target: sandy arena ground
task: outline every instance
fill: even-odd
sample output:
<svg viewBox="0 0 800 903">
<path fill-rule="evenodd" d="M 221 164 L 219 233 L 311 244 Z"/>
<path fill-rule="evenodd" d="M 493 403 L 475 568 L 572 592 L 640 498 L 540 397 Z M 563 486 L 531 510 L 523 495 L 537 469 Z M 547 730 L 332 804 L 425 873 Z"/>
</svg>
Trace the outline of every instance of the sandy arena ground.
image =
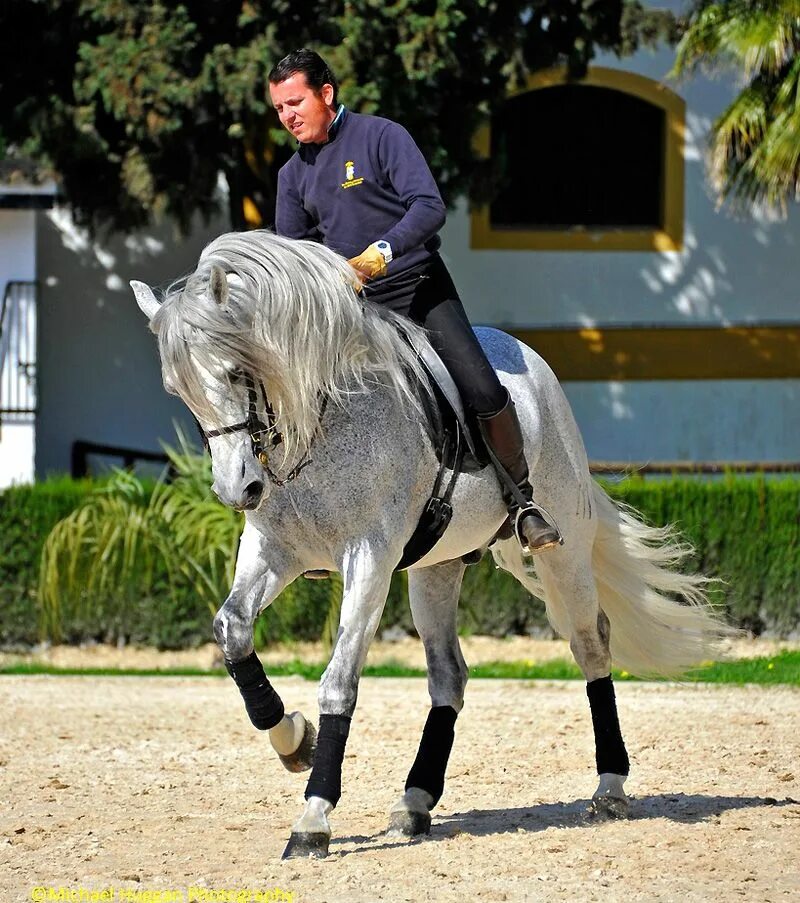
<svg viewBox="0 0 800 903">
<path fill-rule="evenodd" d="M 667 901 L 800 901 L 800 689 L 623 683 L 618 689 L 620 714 L 632 762 L 632 818 L 627 822 L 596 823 L 584 814 L 595 785 L 590 721 L 583 685 L 577 682 L 471 681 L 457 732 L 446 788 L 428 839 L 410 842 L 383 837 L 388 809 L 400 794 L 427 711 L 426 685 L 422 679 L 364 679 L 344 766 L 343 798 L 333 817 L 331 856 L 325 861 L 280 861 L 290 827 L 301 811 L 304 776 L 285 773 L 264 736 L 250 727 L 234 685 L 225 678 L 0 676 L 3 727 L 0 740 L 0 902 L 44 899 L 36 888 L 65 888 L 63 899 L 108 899 L 155 903 L 191 900 L 190 886 L 199 885 L 216 892 L 193 899 L 247 901 L 244 890 L 276 891 L 263 900 L 325 901 L 608 900 Z M 285 677 L 274 682 L 289 707 L 315 714 L 316 684 Z"/>
</svg>

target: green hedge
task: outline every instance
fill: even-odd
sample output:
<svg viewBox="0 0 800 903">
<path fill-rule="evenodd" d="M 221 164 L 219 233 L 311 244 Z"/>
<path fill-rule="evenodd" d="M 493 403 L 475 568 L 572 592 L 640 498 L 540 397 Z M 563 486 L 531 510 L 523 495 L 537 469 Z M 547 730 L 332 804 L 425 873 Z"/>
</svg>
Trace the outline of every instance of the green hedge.
<svg viewBox="0 0 800 903">
<path fill-rule="evenodd" d="M 673 523 L 696 550 L 690 569 L 721 579 L 725 583 L 712 593 L 712 598 L 723 605 L 733 622 L 759 635 L 764 631 L 785 635 L 800 628 L 800 481 L 793 478 L 767 479 L 760 477 L 729 476 L 718 480 L 676 479 L 647 482 L 641 479 L 631 479 L 610 488 L 614 496 L 637 509 L 653 524 Z"/>
<path fill-rule="evenodd" d="M 92 485 L 89 481 L 75 481 L 65 478 L 28 486 L 16 487 L 0 492 L 0 595 L 0 644 L 6 646 L 18 643 L 33 644 L 39 640 L 38 619 L 36 607 L 36 588 L 38 580 L 40 554 L 45 538 L 55 523 L 76 508 L 86 497 Z"/>
<path fill-rule="evenodd" d="M 698 551 L 687 568 L 721 578 L 725 583 L 714 590 L 714 600 L 723 606 L 733 622 L 758 634 L 766 631 L 784 635 L 800 628 L 800 480 L 731 477 L 712 481 L 690 478 L 646 481 L 634 478 L 607 487 L 611 494 L 638 509 L 653 524 L 674 523 Z M 0 645 L 35 644 L 40 638 L 36 590 L 41 549 L 49 529 L 83 501 L 92 487 L 92 483 L 60 480 L 0 491 Z M 111 641 L 122 635 L 129 641 L 174 648 L 209 641 L 211 616 L 207 606 L 179 587 L 169 599 L 165 580 L 163 594 L 139 600 L 121 624 L 96 623 L 89 617 L 62 626 L 63 636 L 71 642 L 92 639 Z M 543 607 L 506 573 L 496 570 L 489 555 L 466 573 L 461 599 L 461 631 L 502 635 L 547 630 Z M 337 579 L 329 581 L 296 581 L 258 621 L 257 637 L 260 644 L 280 639 L 312 639 L 321 636 L 341 586 Z M 412 630 L 406 595 L 406 577 L 396 574 L 381 626 Z"/>
</svg>

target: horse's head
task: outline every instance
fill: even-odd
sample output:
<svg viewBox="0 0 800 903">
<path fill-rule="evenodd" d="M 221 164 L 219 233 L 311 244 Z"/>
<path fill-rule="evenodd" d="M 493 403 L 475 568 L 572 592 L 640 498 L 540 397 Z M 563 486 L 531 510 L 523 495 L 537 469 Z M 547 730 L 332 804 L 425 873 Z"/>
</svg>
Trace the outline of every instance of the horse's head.
<svg viewBox="0 0 800 903">
<path fill-rule="evenodd" d="M 352 268 L 343 258 L 316 242 L 291 240 L 263 230 L 220 235 L 203 250 L 196 270 L 173 285 L 160 305 L 147 284 L 131 282 L 139 304 L 158 337 L 165 388 L 181 397 L 195 416 L 209 440 L 212 455 L 215 493 L 226 504 L 240 509 L 258 507 L 272 483 L 279 486 L 294 479 L 310 461 L 309 452 L 316 439 L 324 433 L 321 422 L 328 403 L 343 410 L 355 393 L 372 391 L 377 383 L 391 388 L 401 406 L 414 418 L 420 413 L 416 393 L 407 375 L 413 372 L 424 385 L 426 378 L 410 337 L 418 328 L 407 319 L 371 310 L 354 291 Z M 252 426 L 266 423 L 266 444 L 281 436 L 281 480 L 258 457 L 268 450 L 251 438 Z"/>
<path fill-rule="evenodd" d="M 151 288 L 145 283 L 132 280 L 131 285 L 138 304 L 159 339 L 164 386 L 169 393 L 180 396 L 197 421 L 208 445 L 212 460 L 213 490 L 222 503 L 237 510 L 253 510 L 263 502 L 268 492 L 264 476 L 264 466 L 273 435 L 266 394 L 258 381 L 231 358 L 227 360 L 224 349 L 219 349 L 197 324 L 202 314 L 189 326 L 174 305 L 180 305 L 181 297 L 177 292 L 160 304 Z M 228 283 L 224 272 L 216 265 L 212 269 L 207 292 L 216 307 L 223 308 L 229 301 Z"/>
</svg>

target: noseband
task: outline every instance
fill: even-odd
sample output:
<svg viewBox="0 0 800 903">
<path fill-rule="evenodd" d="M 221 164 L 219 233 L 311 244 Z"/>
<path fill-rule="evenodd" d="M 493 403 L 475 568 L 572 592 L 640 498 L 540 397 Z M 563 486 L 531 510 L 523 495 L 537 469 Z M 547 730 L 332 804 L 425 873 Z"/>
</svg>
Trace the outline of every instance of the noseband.
<svg viewBox="0 0 800 903">
<path fill-rule="evenodd" d="M 268 398 L 262 380 L 258 383 L 267 419 L 266 424 L 258 415 L 258 395 L 253 378 L 250 374 L 243 374 L 248 396 L 248 406 L 247 419 L 235 424 L 207 431 L 200 428 L 206 447 L 209 439 L 246 430 L 250 437 L 252 453 L 261 465 L 272 483 L 276 486 L 280 487 L 294 480 L 304 468 L 312 462 L 308 455 L 283 478 L 279 478 L 269 467 L 269 452 L 284 441 L 282 435 L 276 428 L 276 417 Z M 327 395 L 323 398 L 319 416 L 321 420 L 325 412 L 328 400 Z"/>
<path fill-rule="evenodd" d="M 258 397 L 252 376 L 245 374 L 244 381 L 248 396 L 248 408 L 247 419 L 238 423 L 214 430 L 204 431 L 205 439 L 209 439 L 242 431 L 246 431 L 250 437 L 253 456 L 257 458 L 264 468 L 268 468 L 269 456 L 269 451 L 282 442 L 282 436 L 275 428 L 276 417 L 267 397 L 263 382 L 259 380 L 259 387 L 263 399 L 267 422 L 262 421 L 258 415 Z"/>
</svg>

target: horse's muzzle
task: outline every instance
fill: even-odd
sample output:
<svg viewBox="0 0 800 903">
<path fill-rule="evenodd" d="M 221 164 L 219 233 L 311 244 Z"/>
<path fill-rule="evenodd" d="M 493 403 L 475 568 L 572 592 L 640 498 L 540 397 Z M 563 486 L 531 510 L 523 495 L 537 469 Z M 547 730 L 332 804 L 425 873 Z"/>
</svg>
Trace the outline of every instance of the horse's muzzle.
<svg viewBox="0 0 800 903">
<path fill-rule="evenodd" d="M 253 510 L 257 508 L 263 499 L 265 488 L 264 482 L 260 480 L 252 480 L 244 489 L 238 498 L 233 497 L 226 492 L 219 490 L 216 483 L 211 487 L 221 503 L 238 511 L 242 511 Z"/>
</svg>

